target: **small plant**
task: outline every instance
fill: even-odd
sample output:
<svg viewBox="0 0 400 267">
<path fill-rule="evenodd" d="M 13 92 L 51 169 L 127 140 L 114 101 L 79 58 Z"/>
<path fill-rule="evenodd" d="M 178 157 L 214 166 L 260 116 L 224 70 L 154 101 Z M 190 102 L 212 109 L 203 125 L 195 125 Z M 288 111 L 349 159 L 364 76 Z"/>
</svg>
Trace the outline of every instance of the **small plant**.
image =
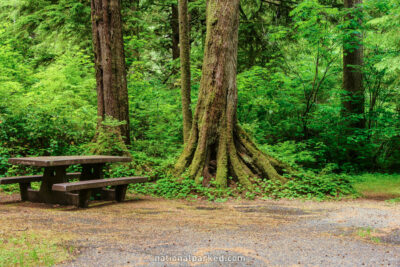
<svg viewBox="0 0 400 267">
<path fill-rule="evenodd" d="M 362 238 L 367 239 L 375 243 L 380 243 L 381 241 L 379 237 L 374 236 L 376 233 L 376 231 L 370 227 L 366 227 L 368 228 L 361 228 L 357 230 L 357 235 Z"/>
<path fill-rule="evenodd" d="M 247 191 L 245 195 L 246 199 L 253 200 L 255 199 L 255 193 L 253 193 L 249 191 Z"/>
<path fill-rule="evenodd" d="M 400 203 L 400 196 L 399 198 L 394 198 L 386 201 L 389 203 Z"/>
<path fill-rule="evenodd" d="M 19 188 L 18 184 L 13 184 L 9 185 L 0 185 L 0 192 L 5 192 L 3 193 L 10 194 L 17 193 L 19 192 Z"/>
<path fill-rule="evenodd" d="M 174 177 L 170 176 L 165 176 L 153 183 L 138 184 L 134 184 L 129 187 L 130 192 L 137 194 L 149 195 L 168 198 L 169 199 L 191 199 L 200 197 L 204 197 L 210 201 L 224 202 L 227 201 L 228 197 L 232 195 L 232 190 L 229 188 L 205 187 L 197 183 L 192 179 L 185 177 L 182 179 L 178 179 Z"/>
</svg>

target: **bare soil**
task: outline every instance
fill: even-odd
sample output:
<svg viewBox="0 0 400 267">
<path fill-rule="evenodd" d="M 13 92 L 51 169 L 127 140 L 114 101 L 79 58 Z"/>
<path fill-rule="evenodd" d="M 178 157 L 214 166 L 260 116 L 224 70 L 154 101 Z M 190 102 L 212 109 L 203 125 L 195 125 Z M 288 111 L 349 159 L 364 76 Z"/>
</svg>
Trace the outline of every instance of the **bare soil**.
<svg viewBox="0 0 400 267">
<path fill-rule="evenodd" d="M 0 195 L 0 223 L 2 229 L 17 230 L 49 231 L 56 236 L 64 236 L 61 246 L 74 248 L 74 258 L 70 261 L 59 264 L 63 266 L 400 266 L 400 204 L 390 204 L 385 202 L 372 200 L 360 200 L 325 202 L 279 200 L 231 201 L 224 203 L 212 203 L 204 201 L 169 200 L 146 197 L 136 198 L 132 195 L 125 203 L 96 203 L 87 209 L 20 202 L 18 195 Z"/>
</svg>

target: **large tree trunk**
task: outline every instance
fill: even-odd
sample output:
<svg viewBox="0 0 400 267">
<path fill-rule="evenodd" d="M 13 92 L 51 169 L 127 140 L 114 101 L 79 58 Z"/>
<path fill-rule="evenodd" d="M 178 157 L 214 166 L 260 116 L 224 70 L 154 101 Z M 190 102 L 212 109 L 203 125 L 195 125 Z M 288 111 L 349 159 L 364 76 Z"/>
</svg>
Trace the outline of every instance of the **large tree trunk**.
<svg viewBox="0 0 400 267">
<path fill-rule="evenodd" d="M 365 128 L 365 120 L 363 119 L 364 113 L 364 102 L 365 100 L 363 82 L 363 77 L 361 68 L 363 64 L 363 53 L 362 38 L 361 34 L 351 34 L 349 40 L 345 40 L 343 52 L 343 87 L 345 91 L 343 99 L 343 116 L 349 118 L 348 126 L 351 128 Z M 349 14 L 346 19 L 350 21 L 354 21 L 347 30 L 360 30 L 357 24 L 361 23 L 353 15 Z M 362 0 L 345 0 L 344 2 L 345 8 L 358 8 L 357 6 L 362 4 Z"/>
<path fill-rule="evenodd" d="M 98 115 L 101 120 L 108 116 L 112 117 L 120 121 L 125 121 L 126 124 L 120 126 L 120 132 L 126 144 L 130 144 L 129 127 L 128 96 L 126 74 L 126 70 L 123 41 L 120 0 L 91 0 L 92 34 L 95 59 L 95 63 L 97 87 L 98 109 Z"/>
<path fill-rule="evenodd" d="M 181 77 L 181 91 L 182 101 L 183 123 L 183 130 L 184 142 L 186 143 L 189 137 L 192 123 L 191 98 L 191 82 L 190 59 L 190 33 L 188 11 L 188 0 L 179 0 L 179 24 L 180 46 Z"/>
<path fill-rule="evenodd" d="M 236 113 L 237 107 L 237 87 L 236 82 L 239 12 L 239 0 L 209 0 L 207 6 L 207 31 L 201 83 L 198 102 L 193 120 L 190 137 L 175 167 L 176 174 L 182 174 L 188 167 L 190 176 L 198 182 L 202 181 L 204 185 L 215 177 L 217 184 L 221 186 L 226 186 L 229 175 L 238 180 L 242 185 L 249 186 L 254 182 L 253 178 L 260 177 L 276 180 L 285 181 L 285 178 L 281 175 L 284 168 L 283 164 L 261 152 L 254 144 L 246 133 L 238 126 Z"/>
</svg>

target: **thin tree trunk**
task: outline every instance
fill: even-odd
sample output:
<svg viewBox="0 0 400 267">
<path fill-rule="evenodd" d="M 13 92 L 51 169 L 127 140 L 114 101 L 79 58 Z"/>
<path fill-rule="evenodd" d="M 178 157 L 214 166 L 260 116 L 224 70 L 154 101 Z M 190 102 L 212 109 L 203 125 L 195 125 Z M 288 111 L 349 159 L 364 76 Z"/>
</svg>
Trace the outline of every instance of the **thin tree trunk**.
<svg viewBox="0 0 400 267">
<path fill-rule="evenodd" d="M 364 111 L 364 102 L 365 100 L 363 82 L 363 77 L 361 68 L 363 64 L 363 57 L 362 34 L 352 34 L 350 40 L 344 42 L 343 57 L 343 86 L 345 93 L 343 100 L 343 116 L 349 118 L 348 126 L 351 128 L 365 128 Z M 345 0 L 344 2 L 345 8 L 361 8 L 357 6 L 362 5 L 362 0 Z M 357 23 L 352 23 L 348 30 L 360 30 L 358 26 L 352 26 L 362 22 L 360 21 Z M 353 20 L 358 20 L 353 15 L 349 14 L 346 19 L 350 21 Z"/>
<path fill-rule="evenodd" d="M 171 7 L 172 12 L 171 19 L 172 39 L 172 56 L 173 60 L 177 59 L 180 55 L 179 42 L 180 37 L 179 34 L 179 22 L 178 7 L 176 4 L 172 4 Z"/>
<path fill-rule="evenodd" d="M 191 98 L 191 82 L 190 59 L 190 33 L 189 28 L 188 5 L 188 0 L 179 0 L 179 24 L 180 46 L 181 77 L 181 90 L 182 102 L 183 124 L 183 130 L 184 142 L 186 143 L 189 137 L 192 123 Z"/>
<path fill-rule="evenodd" d="M 126 71 L 124 51 L 122 29 L 120 0 L 91 0 L 92 31 L 93 45 L 95 57 L 95 63 L 97 87 L 98 109 L 99 125 L 106 116 L 109 116 L 120 121 L 125 121 L 126 124 L 120 126 L 120 132 L 126 144 L 130 144 L 129 127 L 128 96 L 126 75 Z"/>
<path fill-rule="evenodd" d="M 189 139 L 175 167 L 176 174 L 182 174 L 188 167 L 188 174 L 198 182 L 206 185 L 214 178 L 219 186 L 224 186 L 228 185 L 228 177 L 233 177 L 244 186 L 249 186 L 260 177 L 282 181 L 286 180 L 281 174 L 286 167 L 281 163 L 259 151 L 247 134 L 238 126 L 236 113 L 237 107 L 237 87 L 236 83 L 237 61 L 239 14 L 239 0 L 207 0 L 207 30 L 201 83 L 199 94 L 199 98 L 194 116 Z"/>
</svg>

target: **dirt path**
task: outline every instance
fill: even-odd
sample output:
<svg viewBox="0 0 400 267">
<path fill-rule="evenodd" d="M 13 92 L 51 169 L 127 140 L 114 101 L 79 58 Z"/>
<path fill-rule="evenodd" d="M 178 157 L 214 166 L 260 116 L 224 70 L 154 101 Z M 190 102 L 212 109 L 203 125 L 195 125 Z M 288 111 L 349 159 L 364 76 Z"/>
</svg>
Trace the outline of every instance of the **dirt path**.
<svg viewBox="0 0 400 267">
<path fill-rule="evenodd" d="M 50 231 L 56 235 L 61 234 L 69 236 L 63 245 L 75 247 L 77 256 L 73 261 L 62 264 L 64 266 L 400 266 L 400 205 L 382 202 L 362 200 L 334 202 L 270 201 L 234 201 L 223 204 L 143 198 L 119 204 L 99 204 L 86 210 L 78 210 L 71 207 L 55 207 L 47 205 L 16 202 L 10 199 L 0 201 L 0 225 Z"/>
</svg>

